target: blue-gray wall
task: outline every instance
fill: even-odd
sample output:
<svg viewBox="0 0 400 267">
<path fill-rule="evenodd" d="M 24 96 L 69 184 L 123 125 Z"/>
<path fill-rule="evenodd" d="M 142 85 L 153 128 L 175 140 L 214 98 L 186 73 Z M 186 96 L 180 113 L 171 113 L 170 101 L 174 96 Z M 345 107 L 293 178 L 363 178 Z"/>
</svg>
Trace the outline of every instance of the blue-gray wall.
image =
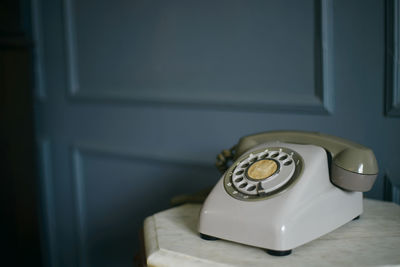
<svg viewBox="0 0 400 267">
<path fill-rule="evenodd" d="M 36 122 L 38 148 L 40 156 L 42 210 L 46 258 L 49 266 L 130 266 L 137 243 L 137 235 L 144 218 L 155 212 L 169 207 L 169 199 L 176 194 L 194 192 L 217 182 L 219 175 L 213 166 L 215 155 L 222 149 L 231 147 L 243 135 L 270 130 L 287 129 L 318 131 L 340 136 L 371 147 L 375 151 L 380 167 L 379 178 L 367 197 L 399 201 L 400 167 L 400 125 L 399 52 L 398 1 L 334 1 L 330 0 L 272 1 L 179 1 L 33 0 L 32 10 L 35 42 Z"/>
</svg>

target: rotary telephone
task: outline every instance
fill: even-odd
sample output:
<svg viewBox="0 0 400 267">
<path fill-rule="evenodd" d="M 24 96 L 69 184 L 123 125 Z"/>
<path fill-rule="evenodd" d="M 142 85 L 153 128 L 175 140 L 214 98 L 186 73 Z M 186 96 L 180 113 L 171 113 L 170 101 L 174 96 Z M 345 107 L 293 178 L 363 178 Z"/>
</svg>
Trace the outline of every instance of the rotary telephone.
<svg viewBox="0 0 400 267">
<path fill-rule="evenodd" d="M 290 254 L 292 249 L 315 239 L 360 216 L 363 211 L 362 193 L 371 190 L 378 173 L 378 165 L 372 150 L 356 143 L 337 137 L 319 133 L 298 131 L 272 131 L 243 137 L 231 150 L 224 150 L 217 158 L 217 166 L 224 174 L 208 196 L 200 213 L 199 232 L 202 239 L 213 240 L 218 238 L 263 248 L 271 255 L 282 256 Z M 234 162 L 227 166 L 229 160 Z"/>
</svg>

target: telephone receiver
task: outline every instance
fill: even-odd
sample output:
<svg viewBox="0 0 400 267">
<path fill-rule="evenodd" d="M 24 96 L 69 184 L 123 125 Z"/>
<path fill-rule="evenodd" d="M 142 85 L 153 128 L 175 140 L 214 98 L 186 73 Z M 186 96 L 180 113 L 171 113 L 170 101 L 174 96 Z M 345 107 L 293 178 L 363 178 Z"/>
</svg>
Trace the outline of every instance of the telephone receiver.
<svg viewBox="0 0 400 267">
<path fill-rule="evenodd" d="M 224 174 L 206 199 L 200 213 L 199 226 L 200 237 L 207 240 L 223 239 L 263 248 L 270 254 L 276 256 L 290 255 L 292 249 L 313 240 L 359 217 L 363 210 L 362 193 L 371 189 L 378 174 L 378 165 L 374 154 L 371 149 L 345 139 L 321 133 L 298 131 L 271 131 L 242 137 L 232 149 L 223 151 L 217 157 L 217 166 Z M 230 161 L 234 162 L 228 167 Z"/>
<path fill-rule="evenodd" d="M 371 149 L 356 143 L 337 137 L 316 132 L 292 131 L 275 131 L 251 135 L 241 138 L 239 142 L 235 148 L 236 152 L 234 159 L 235 160 L 249 149 L 255 146 L 272 141 L 276 141 L 299 144 L 312 144 L 324 148 L 329 154 L 332 160 L 330 165 L 331 181 L 334 185 L 347 190 L 365 192 L 371 189 L 376 179 L 378 172 L 378 165 L 375 156 Z M 221 160 L 217 160 L 217 167 L 221 168 Z"/>
</svg>

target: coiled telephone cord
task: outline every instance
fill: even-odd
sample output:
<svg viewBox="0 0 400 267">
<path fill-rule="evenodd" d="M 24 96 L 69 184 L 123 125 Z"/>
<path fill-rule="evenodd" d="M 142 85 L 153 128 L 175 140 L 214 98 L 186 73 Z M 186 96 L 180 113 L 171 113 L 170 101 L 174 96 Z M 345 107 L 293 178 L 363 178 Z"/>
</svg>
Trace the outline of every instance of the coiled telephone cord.
<svg viewBox="0 0 400 267">
<path fill-rule="evenodd" d="M 235 156 L 235 152 L 236 146 L 233 146 L 233 147 L 229 149 L 225 149 L 221 151 L 222 152 L 218 154 L 216 158 L 216 162 L 215 164 L 218 170 L 222 173 L 223 173 L 229 168 L 228 163 L 233 160 Z"/>
</svg>

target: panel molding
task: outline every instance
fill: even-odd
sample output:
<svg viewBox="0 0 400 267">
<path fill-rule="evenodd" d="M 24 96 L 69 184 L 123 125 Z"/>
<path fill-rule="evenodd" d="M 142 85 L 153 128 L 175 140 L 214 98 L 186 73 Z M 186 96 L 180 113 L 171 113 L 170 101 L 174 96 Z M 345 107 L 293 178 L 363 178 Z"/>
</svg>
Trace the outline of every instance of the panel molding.
<svg viewBox="0 0 400 267">
<path fill-rule="evenodd" d="M 87 239 L 88 237 L 87 232 L 86 215 L 86 211 L 85 194 L 84 196 L 85 188 L 81 151 L 76 147 L 72 147 L 71 152 L 72 166 L 73 186 L 75 205 L 76 223 L 77 235 L 78 261 L 78 266 L 88 266 L 88 254 Z"/>
<path fill-rule="evenodd" d="M 386 87 L 385 110 L 386 115 L 391 117 L 400 116 L 400 70 L 399 66 L 400 60 L 399 53 L 400 55 L 400 25 L 399 27 L 400 19 L 399 17 L 400 13 L 400 5 L 398 0 L 387 0 L 386 3 Z"/>
<path fill-rule="evenodd" d="M 42 18 L 41 11 L 41 4 L 40 0 L 33 0 L 31 4 L 31 11 L 32 35 L 35 45 L 33 48 L 33 63 L 35 67 L 33 68 L 34 74 L 34 92 L 35 98 L 39 101 L 43 102 L 47 99 L 47 95 L 45 83 L 45 69 L 43 63 L 43 55 L 44 57 L 43 44 L 42 24 L 41 19 Z"/>
<path fill-rule="evenodd" d="M 44 219 L 42 224 L 43 242 L 43 247 L 42 249 L 44 262 L 45 266 L 58 266 L 57 262 L 59 253 L 58 243 L 57 240 L 55 207 L 54 177 L 53 178 L 52 160 L 51 145 L 50 140 L 46 139 L 38 141 L 38 151 L 40 163 L 39 165 L 40 175 L 41 207 Z"/>
<path fill-rule="evenodd" d="M 75 21 L 73 9 L 73 5 L 72 0 L 63 0 L 63 19 L 65 34 L 65 38 L 66 60 L 67 82 L 68 93 L 72 97 L 77 96 L 80 90 L 79 85 L 79 77 L 78 73 L 79 73 L 77 61 L 76 40 L 76 34 Z"/>
<path fill-rule="evenodd" d="M 320 54 L 322 58 L 320 65 L 316 68 L 316 72 L 320 66 L 321 73 L 322 72 L 320 76 L 322 81 L 320 86 L 316 85 L 316 91 L 320 90 L 322 93 L 317 95 L 322 103 L 325 110 L 329 113 L 334 113 L 334 70 L 333 33 L 333 3 L 329 0 L 323 0 L 320 2 L 315 2 L 321 4 L 320 8 L 321 10 L 320 26 L 321 26 L 320 34 L 321 34 L 320 46 L 322 50 Z"/>
<path fill-rule="evenodd" d="M 206 167 L 215 164 L 203 158 L 198 158 L 190 157 L 190 155 L 177 155 L 170 151 L 167 153 L 157 153 L 157 151 L 153 151 L 152 153 L 136 151 L 134 151 L 117 146 L 108 146 L 103 144 L 83 143 L 78 143 L 73 145 L 73 151 L 77 151 L 79 155 L 85 154 L 88 155 L 97 155 L 115 157 L 127 159 L 137 161 L 144 161 L 161 163 L 177 165 L 193 165 Z"/>
<path fill-rule="evenodd" d="M 400 191 L 399 187 L 393 186 L 392 191 L 392 202 L 396 203 L 396 204 L 400 205 Z"/>
<path fill-rule="evenodd" d="M 393 202 L 400 205 L 400 187 L 391 182 L 391 180 L 388 174 L 389 173 L 385 173 L 383 180 L 384 187 L 383 188 L 383 200 Z"/>
<path fill-rule="evenodd" d="M 170 92 L 161 96 L 143 89 L 146 92 L 138 93 L 142 90 L 118 90 L 100 90 L 94 93 L 86 90 L 80 86 L 75 21 L 73 0 L 64 0 L 64 18 L 66 49 L 67 79 L 68 96 L 75 101 L 84 101 L 113 102 L 133 104 L 155 104 L 191 107 L 225 109 L 247 111 L 282 112 L 316 114 L 332 114 L 334 106 L 334 99 L 332 41 L 332 0 L 323 0 L 315 1 L 316 37 L 315 43 L 316 63 L 314 72 L 316 76 L 315 82 L 314 95 L 305 98 L 298 94 L 286 93 L 284 99 L 281 103 L 277 103 L 270 101 L 275 97 L 261 98 L 255 100 L 245 101 L 242 94 L 236 95 L 227 99 L 219 100 L 212 94 L 184 95 Z"/>
</svg>

